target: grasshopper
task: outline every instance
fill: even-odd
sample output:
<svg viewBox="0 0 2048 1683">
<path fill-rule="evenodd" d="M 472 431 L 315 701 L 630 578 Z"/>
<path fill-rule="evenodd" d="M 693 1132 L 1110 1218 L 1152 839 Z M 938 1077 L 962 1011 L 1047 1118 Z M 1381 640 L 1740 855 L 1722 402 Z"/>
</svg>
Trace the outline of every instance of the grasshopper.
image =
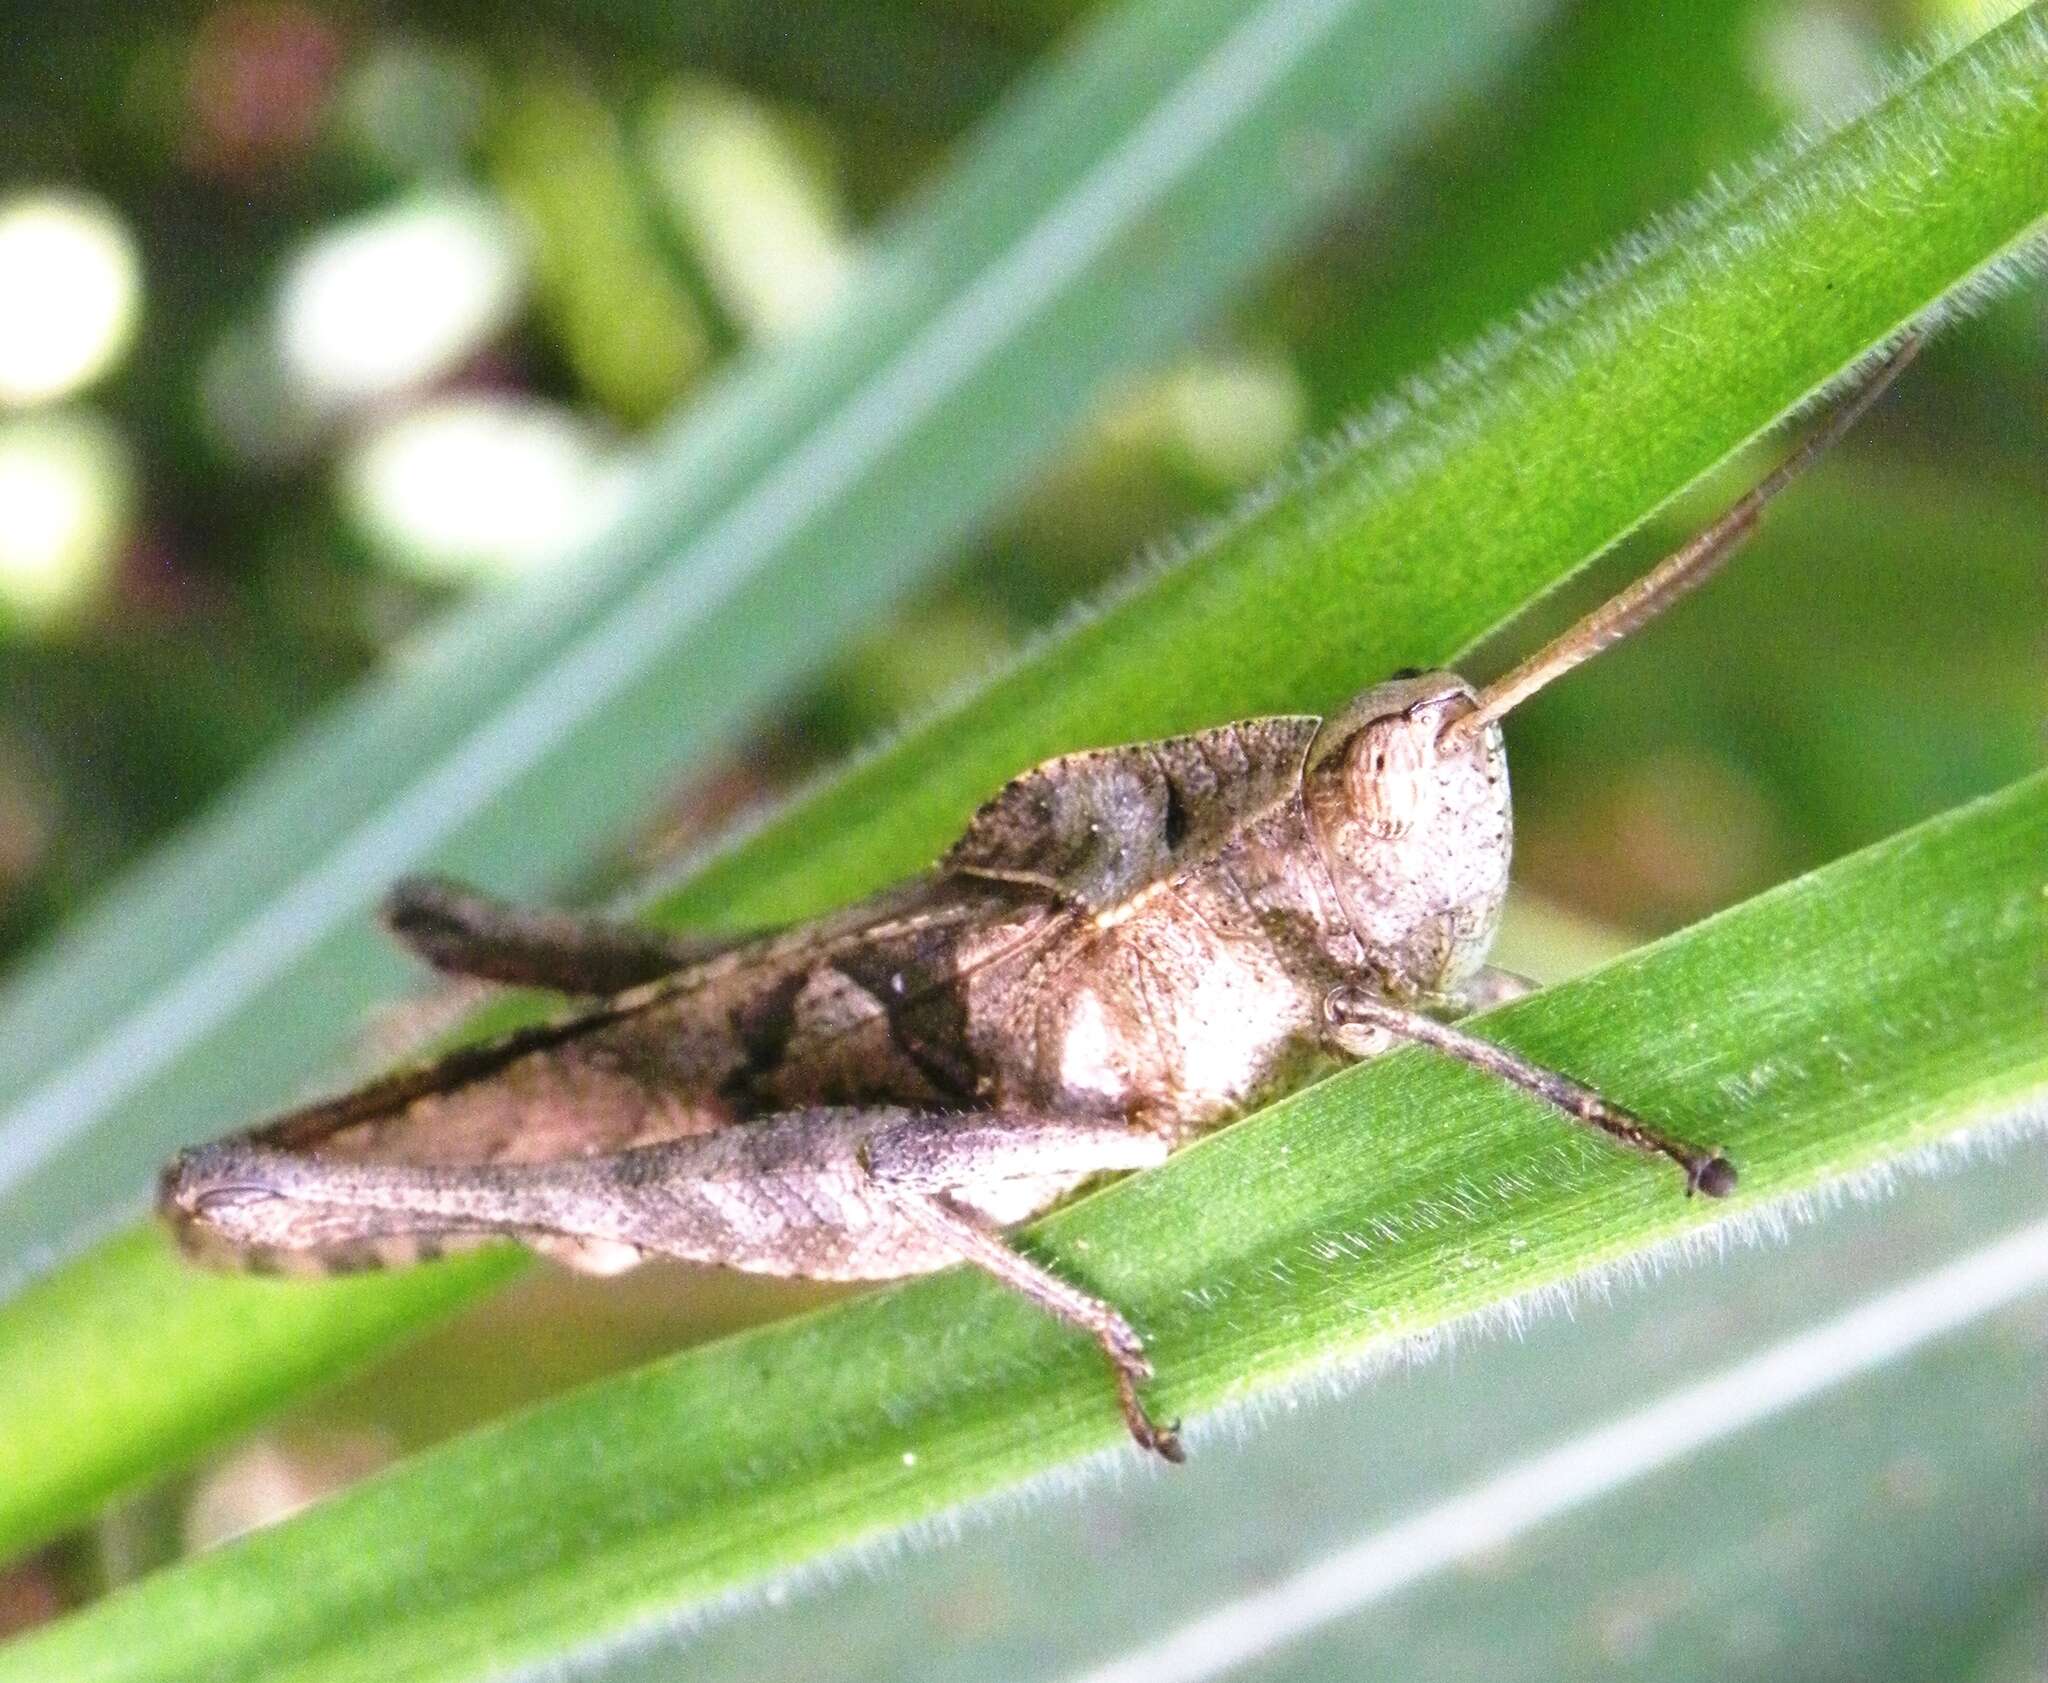
<svg viewBox="0 0 2048 1683">
<path fill-rule="evenodd" d="M 1771 500 L 1874 401 L 1916 348 L 1909 336 L 1804 444 L 1695 539 L 1483 691 L 1446 671 L 1395 673 L 1331 716 L 1258 717 L 1166 740 L 1067 754 L 1022 773 L 990 799 L 928 873 L 827 918 L 747 938 L 694 939 L 582 916 L 517 909 L 436 879 L 400 883 L 385 908 L 394 935 L 438 970 L 595 1001 L 563 1018 L 456 1051 L 175 1158 L 161 1181 L 160 1208 L 195 1257 L 278 1271 L 398 1265 L 503 1236 L 580 1269 L 608 1273 L 652 1255 L 832 1281 L 901 1278 L 968 1262 L 1092 1337 L 1107 1359 L 1129 1434 L 1145 1449 L 1181 1460 L 1176 1428 L 1152 1420 L 1138 1394 L 1152 1367 L 1125 1316 L 1011 1245 L 1004 1232 L 1106 1174 L 1145 1168 L 1327 1066 L 1416 1042 L 1495 1074 L 1620 1143 L 1674 1161 L 1689 1193 L 1725 1197 L 1737 1180 L 1725 1155 L 1671 1136 L 1584 1084 L 1456 1027 L 1455 1018 L 1525 987 L 1483 964 L 1508 885 L 1511 815 L 1500 718 L 1539 688 L 1643 624 L 1725 562 Z"/>
</svg>

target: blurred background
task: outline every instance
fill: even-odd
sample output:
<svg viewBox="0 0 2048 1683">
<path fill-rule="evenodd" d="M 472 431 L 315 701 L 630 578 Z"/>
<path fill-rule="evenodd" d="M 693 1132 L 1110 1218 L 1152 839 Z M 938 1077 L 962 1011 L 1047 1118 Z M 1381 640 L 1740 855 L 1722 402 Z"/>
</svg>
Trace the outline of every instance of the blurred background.
<svg viewBox="0 0 2048 1683">
<path fill-rule="evenodd" d="M 0 678 L 0 962 L 19 954 L 452 602 L 541 572 L 598 522 L 632 441 L 742 356 L 829 311 L 875 220 L 934 171 L 951 143 L 1083 8 L 891 0 L 804 21 L 782 4 L 674 8 L 545 0 L 518 17 L 452 5 L 67 6 L 62 29 L 14 21 L 0 65 Z M 942 695 L 1335 423 L 1802 117 L 1844 99 L 1899 42 L 1983 15 L 1959 0 L 1876 6 L 1716 0 L 1653 10 L 1589 0 L 1558 9 L 1496 96 L 1442 126 L 1406 173 L 1347 214 L 1180 355 L 1098 406 L 1052 470 L 987 524 L 945 577 L 811 685 L 711 786 L 688 789 L 629 848 L 650 857 Z M 2036 616 L 2007 611 L 2038 581 L 2044 333 L 2040 290 L 2013 295 L 1951 340 L 1725 588 L 1530 719 L 1518 748 L 1527 879 L 1633 932 L 1668 928 L 1996 782 L 2034 758 Z M 1930 552 L 1949 556 L 1955 589 L 1931 604 L 1900 570 Z"/>
<path fill-rule="evenodd" d="M 1086 19 L 1068 0 L 656 5 L 655 0 L 134 6 L 75 0 L 60 12 L 13 8 L 0 70 L 0 966 L 16 964 L 339 695 L 400 662 L 420 627 L 484 594 L 527 588 L 608 518 L 643 441 L 748 360 L 826 321 L 873 238 L 1003 93 Z M 1982 27 L 2004 9 L 1963 0 L 1578 0 L 1548 8 L 1494 76 L 1169 358 L 1117 381 L 1027 487 L 983 519 L 933 582 L 815 671 L 710 772 L 691 776 L 564 892 L 594 899 L 656 872 L 730 820 L 959 688 L 1117 576 L 1136 552 L 1215 513 L 1297 450 L 1796 122 L 1837 107 L 1906 41 Z M 1750 557 L 1669 623 L 1516 717 L 1522 967 L 1547 975 L 1688 921 L 2025 773 L 2040 763 L 2048 519 L 2048 296 L 2030 284 L 1939 341 L 1888 405 L 1774 517 Z M 0 1629 L 533 1395 L 808 1297 L 799 1289 L 651 1275 L 602 1289 L 537 1275 L 227 1458 L 0 1581 Z M 1705 497 L 1591 570 L 1572 595 L 1603 593 L 1710 504 Z M 1526 635 L 1472 659 L 1488 672 Z"/>
</svg>

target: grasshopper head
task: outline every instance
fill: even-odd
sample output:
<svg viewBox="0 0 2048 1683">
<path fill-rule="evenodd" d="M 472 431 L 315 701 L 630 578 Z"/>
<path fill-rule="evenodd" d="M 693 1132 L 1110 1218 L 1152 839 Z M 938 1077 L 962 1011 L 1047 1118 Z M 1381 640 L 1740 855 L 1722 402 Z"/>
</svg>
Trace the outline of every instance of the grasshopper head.
<svg viewBox="0 0 2048 1683">
<path fill-rule="evenodd" d="M 1551 682 L 1637 630 L 1713 575 L 1755 527 L 1765 507 L 1854 423 L 1915 355 L 1920 335 L 1909 329 L 1885 354 L 1865 383 L 1775 469 L 1664 561 L 1478 693 L 1451 672 L 1402 673 L 1368 690 L 1321 727 L 1310 748 L 1303 786 L 1312 830 L 1372 980 L 1397 997 L 1449 990 L 1482 962 L 1505 894 L 1511 842 L 1507 776 L 1498 720 Z"/>
<path fill-rule="evenodd" d="M 1508 780 L 1500 730 L 1490 723 L 1472 734 L 1444 733 L 1447 723 L 1472 711 L 1475 691 L 1454 673 L 1403 673 L 1366 691 L 1321 727 L 1310 750 L 1303 786 L 1310 825 L 1352 930 L 1365 946 L 1369 970 L 1394 994 L 1411 996 L 1447 990 L 1482 964 L 1505 895 L 1511 846 Z"/>
</svg>

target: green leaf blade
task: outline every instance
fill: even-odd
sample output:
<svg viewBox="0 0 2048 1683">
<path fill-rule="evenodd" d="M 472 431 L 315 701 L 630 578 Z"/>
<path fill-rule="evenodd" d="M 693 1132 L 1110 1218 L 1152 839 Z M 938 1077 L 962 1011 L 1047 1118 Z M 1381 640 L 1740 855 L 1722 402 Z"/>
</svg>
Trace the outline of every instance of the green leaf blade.
<svg viewBox="0 0 2048 1683">
<path fill-rule="evenodd" d="M 447 1445 L 282 1527 L 166 1572 L 0 1656 L 0 1678 L 464 1678 L 566 1652 L 1096 1451 L 1119 1446 L 1120 1430 L 1098 1362 L 1059 1329 L 984 1282 L 949 1274 L 682 1355 Z M 1065 1270 L 1128 1306 L 1156 1355 L 1162 1408 L 1207 1411 L 1698 1229 L 1731 1212 L 1680 1197 L 1672 1175 L 1566 1131 L 1541 1109 L 1442 1062 L 1402 1053 L 1332 1079 L 1044 1224 L 1040 1242 Z M 1651 1114 L 1718 1131 L 1746 1173 L 1736 1208 L 1758 1207 L 1933 1142 L 2048 1091 L 2038 956 L 2048 929 L 2037 864 L 2048 845 L 2048 776 L 1947 816 L 1487 1020 L 1489 1034 L 1583 1072 Z"/>
<path fill-rule="evenodd" d="M 1436 370 L 1152 577 L 1006 676 L 800 803 L 658 904 L 663 918 L 741 923 L 805 915 L 922 865 L 1006 772 L 1077 744 L 1142 738 L 1266 711 L 1329 710 L 1378 672 L 1449 659 L 1815 393 L 1886 335 L 1933 308 L 2025 243 L 2048 212 L 2048 126 L 2042 122 L 2048 31 L 2038 5 L 1821 141 L 1769 159 L 1740 190 L 1711 196 L 1631 244 L 1587 280 L 1538 303 L 1522 323 Z M 812 838 L 835 838 L 822 861 Z"/>
<path fill-rule="evenodd" d="M 0 1343 L 0 1389 L 9 1409 L 40 1426 L 0 1437 L 0 1490 L 7 1491 L 0 1557 L 73 1524 L 115 1490 L 185 1461 L 330 1377 L 338 1365 L 382 1349 L 509 1277 L 520 1264 L 510 1253 L 482 1254 L 389 1280 L 366 1277 L 333 1282 L 281 1317 L 273 1312 L 276 1281 L 209 1276 L 195 1292 L 193 1274 L 162 1231 L 152 1226 L 127 1232 L 35 1286 L 6 1307 L 8 1337 Z M 165 1355 L 122 1385 L 83 1382 L 122 1348 L 140 1365 L 152 1345 Z M 223 1391 L 213 1364 L 170 1359 L 172 1351 L 234 1350 L 242 1384 Z"/>
</svg>

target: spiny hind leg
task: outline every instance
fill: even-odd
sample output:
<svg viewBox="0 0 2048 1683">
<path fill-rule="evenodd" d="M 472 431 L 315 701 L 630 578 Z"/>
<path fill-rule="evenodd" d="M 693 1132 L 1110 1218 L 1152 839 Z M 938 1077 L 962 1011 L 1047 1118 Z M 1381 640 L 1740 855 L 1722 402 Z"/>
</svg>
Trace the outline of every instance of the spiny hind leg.
<svg viewBox="0 0 2048 1683">
<path fill-rule="evenodd" d="M 1687 1195 L 1697 1192 L 1719 1198 L 1734 1191 L 1738 1173 L 1726 1156 L 1665 1133 L 1583 1083 L 1436 1018 L 1389 1002 L 1355 986 L 1335 989 L 1325 1002 L 1326 1015 L 1341 1047 L 1343 1029 L 1368 1029 L 1426 1046 L 1496 1076 L 1551 1104 L 1569 1118 L 1634 1148 L 1667 1156 L 1685 1171 Z"/>
<path fill-rule="evenodd" d="M 1177 1464 L 1185 1458 L 1176 1426 L 1155 1423 L 1139 1400 L 1138 1387 L 1154 1373 L 1137 1332 L 1113 1305 L 1074 1286 L 1014 1248 L 996 1227 L 972 1214 L 957 1201 L 1011 1180 L 1150 1166 L 1165 1158 L 1165 1140 L 1118 1122 L 1075 1122 L 997 1116 L 985 1118 L 915 1118 L 883 1132 L 870 1141 L 864 1156 L 870 1173 L 908 1223 L 1043 1309 L 1092 1336 L 1108 1362 L 1127 1429 L 1139 1446 Z"/>
<path fill-rule="evenodd" d="M 182 1159 L 167 1171 L 158 1206 L 182 1253 L 192 1262 L 218 1271 L 305 1279 L 335 1277 L 410 1267 L 500 1241 L 499 1236 L 456 1225 L 413 1220 L 399 1221 L 373 1215 L 345 1224 L 331 1223 L 317 1240 L 301 1234 L 280 1234 L 257 1239 L 241 1235 L 220 1219 L 220 1206 L 197 1196 L 196 1182 Z"/>
<path fill-rule="evenodd" d="M 1153 1368 L 1134 1329 L 1114 1306 L 1073 1286 L 1013 1248 L 1000 1233 L 979 1223 L 938 1194 L 903 1192 L 895 1199 L 906 1220 L 926 1235 L 947 1245 L 962 1261 L 971 1263 L 1056 1317 L 1088 1333 L 1096 1341 L 1109 1364 L 1126 1427 L 1139 1446 L 1177 1464 L 1185 1459 L 1176 1422 L 1164 1426 L 1151 1418 L 1138 1397 L 1138 1386 L 1152 1377 Z"/>
<path fill-rule="evenodd" d="M 396 1260 L 396 1247 L 500 1234 L 536 1248 L 589 1247 L 601 1254 L 652 1253 L 777 1273 L 835 1278 L 892 1277 L 970 1262 L 1096 1340 L 1111 1366 L 1126 1423 L 1138 1444 L 1173 1461 L 1182 1457 L 1175 1433 L 1149 1419 L 1136 1392 L 1152 1372 L 1137 1334 L 1118 1311 L 1013 1249 L 986 1211 L 1028 1211 L 1092 1174 L 1152 1166 L 1168 1153 L 1162 1137 L 1124 1124 L 1009 1114 L 818 1108 L 781 1114 L 618 1153 L 537 1163 L 449 1165 L 343 1161 L 234 1138 L 181 1153 L 163 1177 L 159 1206 L 191 1252 L 209 1259 L 344 1255 Z"/>
<path fill-rule="evenodd" d="M 515 986 L 535 987 L 574 995 L 609 996 L 658 979 L 724 950 L 730 943 L 721 940 L 683 938 L 623 922 L 553 910 L 515 906 L 440 877 L 412 877 L 398 882 L 388 893 L 381 912 L 386 928 L 411 952 L 441 972 Z"/>
</svg>

